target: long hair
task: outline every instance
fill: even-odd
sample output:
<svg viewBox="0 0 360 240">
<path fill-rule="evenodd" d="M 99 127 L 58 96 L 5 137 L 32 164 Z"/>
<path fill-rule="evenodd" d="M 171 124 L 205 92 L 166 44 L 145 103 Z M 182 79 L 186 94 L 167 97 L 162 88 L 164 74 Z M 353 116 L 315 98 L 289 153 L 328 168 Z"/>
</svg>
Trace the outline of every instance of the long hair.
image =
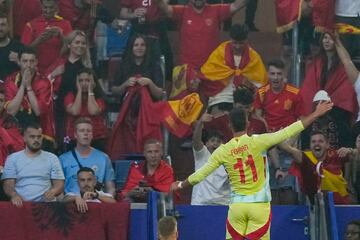
<svg viewBox="0 0 360 240">
<path fill-rule="evenodd" d="M 144 35 L 139 34 L 135 34 L 129 39 L 122 63 L 123 76 L 125 80 L 137 73 L 136 70 L 137 67 L 135 62 L 135 58 L 133 52 L 133 47 L 136 40 L 140 38 L 144 40 L 146 48 L 146 49 L 143 61 L 141 64 L 141 68 L 142 74 L 143 75 L 147 77 L 151 77 L 152 68 L 155 61 L 154 62 L 152 51 L 148 40 L 146 36 Z"/>
<path fill-rule="evenodd" d="M 104 96 L 104 93 L 101 86 L 100 85 L 95 73 L 92 68 L 84 68 L 80 70 L 77 73 L 76 79 L 78 79 L 79 75 L 83 73 L 86 73 L 93 77 L 94 83 L 95 83 L 95 87 L 93 91 L 96 99 L 105 97 Z M 77 92 L 77 88 L 73 88 L 72 91 L 75 96 Z"/>
<path fill-rule="evenodd" d="M 325 87 L 328 76 L 332 74 L 340 64 L 340 60 L 338 56 L 337 52 L 334 44 L 334 49 L 332 50 L 334 53 L 331 64 L 330 68 L 328 68 L 328 58 L 325 50 L 323 44 L 323 40 L 326 34 L 330 35 L 331 37 L 330 33 L 326 32 L 321 36 L 320 41 L 320 51 L 318 56 L 321 58 L 324 64 L 321 70 L 320 85 L 322 89 Z"/>
<path fill-rule="evenodd" d="M 60 52 L 62 56 L 68 57 L 70 53 L 70 49 L 69 46 L 74 40 L 77 36 L 82 36 L 85 38 L 86 44 L 86 48 L 85 52 L 81 57 L 81 61 L 85 68 L 92 68 L 91 58 L 90 56 L 89 45 L 86 34 L 83 31 L 79 30 L 74 30 L 65 37 L 63 46 L 62 47 L 61 52 Z"/>
</svg>

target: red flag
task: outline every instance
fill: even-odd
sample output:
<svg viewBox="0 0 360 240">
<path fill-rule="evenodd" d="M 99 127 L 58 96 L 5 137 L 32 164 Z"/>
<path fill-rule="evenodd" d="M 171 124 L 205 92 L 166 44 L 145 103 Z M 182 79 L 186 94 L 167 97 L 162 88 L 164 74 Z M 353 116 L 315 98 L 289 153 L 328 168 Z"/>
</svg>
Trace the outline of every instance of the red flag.
<svg viewBox="0 0 360 240">
<path fill-rule="evenodd" d="M 324 66 L 324 62 L 321 56 L 318 56 L 312 63 L 307 66 L 305 77 L 300 93 L 302 98 L 304 110 L 304 116 L 312 112 L 312 106 L 313 98 L 317 91 L 321 90 L 325 90 L 329 95 L 334 105 L 352 113 L 357 114 L 358 110 L 358 106 L 356 98 L 356 94 L 352 85 L 347 77 L 344 66 L 340 64 L 329 74 L 324 87 L 322 88 L 320 83 L 321 77 L 321 73 Z"/>
<path fill-rule="evenodd" d="M 49 239 L 54 240 L 77 239 L 89 239 L 100 240 L 104 239 L 113 240 L 127 240 L 130 208 L 129 203 L 88 203 L 89 210 L 86 214 L 82 214 L 77 211 L 75 205 L 71 203 L 63 203 L 59 202 L 47 203 L 25 203 L 22 208 L 17 208 L 9 202 L 2 202 L 0 205 L 0 211 L 3 215 L 0 219 L 0 225 L 1 239 L 14 240 L 28 240 Z"/>
<path fill-rule="evenodd" d="M 313 5 L 312 12 L 312 17 L 313 25 L 315 26 L 315 30 L 319 32 L 327 32 L 332 31 L 334 30 L 335 14 L 335 0 L 312 0 Z"/>
<path fill-rule="evenodd" d="M 146 138 L 154 138 L 162 141 L 162 136 L 159 121 L 156 114 L 152 109 L 153 100 L 152 100 L 147 87 L 134 86 L 129 88 L 120 109 L 119 115 L 115 124 L 114 125 L 112 133 L 110 137 L 107 152 L 112 160 L 118 160 L 122 155 L 132 153 L 142 153 L 143 149 L 143 144 Z"/>
<path fill-rule="evenodd" d="M 276 0 L 275 5 L 276 14 L 277 22 L 277 31 L 278 33 L 282 33 L 287 31 L 293 28 L 293 26 L 296 22 L 300 20 L 301 16 L 301 0 Z"/>
</svg>

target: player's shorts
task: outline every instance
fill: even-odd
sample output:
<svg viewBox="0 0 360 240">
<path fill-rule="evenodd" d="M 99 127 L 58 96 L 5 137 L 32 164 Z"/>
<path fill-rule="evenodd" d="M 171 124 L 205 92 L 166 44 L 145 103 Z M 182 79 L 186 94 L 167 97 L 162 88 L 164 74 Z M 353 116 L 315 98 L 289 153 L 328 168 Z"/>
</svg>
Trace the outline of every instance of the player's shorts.
<svg viewBox="0 0 360 240">
<path fill-rule="evenodd" d="M 227 232 L 226 239 L 239 240 L 245 239 L 254 240 L 260 240 L 258 239 L 266 240 L 270 239 L 271 208 L 270 203 L 234 203 L 229 205 L 228 217 L 226 225 L 227 227 Z"/>
</svg>

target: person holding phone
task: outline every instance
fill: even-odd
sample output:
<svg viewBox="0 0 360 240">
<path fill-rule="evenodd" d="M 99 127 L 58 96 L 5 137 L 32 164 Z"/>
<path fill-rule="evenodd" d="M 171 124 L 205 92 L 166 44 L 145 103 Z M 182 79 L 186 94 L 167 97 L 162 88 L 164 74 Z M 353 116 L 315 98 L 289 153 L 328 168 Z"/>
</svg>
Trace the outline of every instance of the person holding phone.
<svg viewBox="0 0 360 240">
<path fill-rule="evenodd" d="M 163 160 L 162 159 L 163 154 L 163 150 L 162 144 L 159 140 L 153 139 L 148 139 L 144 145 L 144 154 L 145 160 L 140 164 L 136 162 L 132 165 L 130 169 L 128 178 L 124 188 L 121 193 L 122 197 L 132 202 L 146 202 L 147 195 L 149 191 L 169 192 L 171 183 L 174 181 L 174 176 L 172 167 Z"/>
</svg>

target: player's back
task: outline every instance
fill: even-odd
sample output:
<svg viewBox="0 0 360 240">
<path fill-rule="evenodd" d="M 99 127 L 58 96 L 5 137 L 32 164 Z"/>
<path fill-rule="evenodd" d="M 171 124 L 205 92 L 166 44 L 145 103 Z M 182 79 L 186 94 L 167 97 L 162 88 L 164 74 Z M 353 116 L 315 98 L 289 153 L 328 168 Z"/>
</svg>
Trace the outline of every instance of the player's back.
<svg viewBox="0 0 360 240">
<path fill-rule="evenodd" d="M 237 194 L 248 195 L 253 194 L 261 190 L 266 182 L 267 161 L 266 152 L 256 139 L 260 135 L 247 136 L 249 135 L 243 135 L 239 137 L 235 137 L 225 144 L 220 146 L 212 156 L 215 157 L 223 164 L 229 176 L 230 183 L 232 188 L 232 191 Z"/>
</svg>

